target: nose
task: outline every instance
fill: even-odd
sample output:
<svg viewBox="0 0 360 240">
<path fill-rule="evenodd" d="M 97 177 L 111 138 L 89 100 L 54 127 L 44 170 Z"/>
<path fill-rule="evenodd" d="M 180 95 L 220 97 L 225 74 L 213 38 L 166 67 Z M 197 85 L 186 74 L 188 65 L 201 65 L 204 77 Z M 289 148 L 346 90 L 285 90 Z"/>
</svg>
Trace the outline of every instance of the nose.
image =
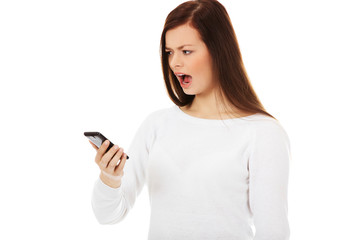
<svg viewBox="0 0 360 240">
<path fill-rule="evenodd" d="M 175 70 L 175 69 L 183 66 L 183 61 L 181 57 L 177 54 L 173 53 L 174 54 L 170 55 L 169 60 L 169 64 L 172 69 Z"/>
</svg>

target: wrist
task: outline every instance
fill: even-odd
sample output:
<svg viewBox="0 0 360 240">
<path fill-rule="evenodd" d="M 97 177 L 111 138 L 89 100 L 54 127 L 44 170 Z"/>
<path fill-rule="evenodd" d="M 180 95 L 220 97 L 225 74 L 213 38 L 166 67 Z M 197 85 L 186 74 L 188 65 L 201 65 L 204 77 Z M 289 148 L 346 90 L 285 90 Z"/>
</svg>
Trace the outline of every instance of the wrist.
<svg viewBox="0 0 360 240">
<path fill-rule="evenodd" d="M 99 176 L 102 182 L 112 188 L 119 188 L 121 185 L 121 181 L 120 176 L 118 180 L 118 177 L 116 177 L 112 176 L 102 171 L 101 170 L 100 176 Z"/>
</svg>

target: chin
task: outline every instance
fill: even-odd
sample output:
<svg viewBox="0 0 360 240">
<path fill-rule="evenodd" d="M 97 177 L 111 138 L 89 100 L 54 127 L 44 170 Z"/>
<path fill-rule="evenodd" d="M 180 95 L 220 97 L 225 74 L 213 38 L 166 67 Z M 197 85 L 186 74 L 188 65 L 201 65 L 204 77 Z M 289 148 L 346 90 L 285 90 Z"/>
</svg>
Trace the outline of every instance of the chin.
<svg viewBox="0 0 360 240">
<path fill-rule="evenodd" d="M 188 95 L 194 95 L 198 94 L 198 93 L 191 89 L 183 89 L 184 93 Z"/>
</svg>

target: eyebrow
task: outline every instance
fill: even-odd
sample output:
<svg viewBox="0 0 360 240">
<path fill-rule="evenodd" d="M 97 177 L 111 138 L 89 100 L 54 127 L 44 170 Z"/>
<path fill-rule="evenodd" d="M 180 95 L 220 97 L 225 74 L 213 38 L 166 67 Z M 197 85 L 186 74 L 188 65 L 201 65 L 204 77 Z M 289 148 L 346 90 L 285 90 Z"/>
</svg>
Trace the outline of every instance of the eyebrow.
<svg viewBox="0 0 360 240">
<path fill-rule="evenodd" d="M 179 49 L 179 50 L 185 47 L 186 46 L 194 46 L 191 44 L 185 44 L 177 48 Z M 165 49 L 170 49 L 172 48 L 165 47 Z"/>
</svg>

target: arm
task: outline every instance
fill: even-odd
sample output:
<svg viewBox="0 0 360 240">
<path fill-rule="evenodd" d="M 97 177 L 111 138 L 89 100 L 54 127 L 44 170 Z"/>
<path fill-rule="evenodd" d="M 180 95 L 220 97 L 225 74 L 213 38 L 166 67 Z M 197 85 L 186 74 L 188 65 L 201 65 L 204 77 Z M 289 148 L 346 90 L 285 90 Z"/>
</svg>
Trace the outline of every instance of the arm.
<svg viewBox="0 0 360 240">
<path fill-rule="evenodd" d="M 150 116 L 148 116 L 142 123 L 136 133 L 132 141 L 128 150 L 128 154 L 131 158 L 126 163 L 124 167 L 124 175 L 122 176 L 120 188 L 112 188 L 102 182 L 100 178 L 97 179 L 94 186 L 92 197 L 92 205 L 93 211 L 99 223 L 104 224 L 113 224 L 119 222 L 124 219 L 134 204 L 137 196 L 140 194 L 145 183 L 146 178 L 147 164 L 150 142 L 152 140 L 153 134 Z"/>
<path fill-rule="evenodd" d="M 256 131 L 249 159 L 249 201 L 251 212 L 253 213 L 254 223 L 256 231 L 254 240 L 285 240 L 289 239 L 290 233 L 289 225 L 287 215 L 288 208 L 287 197 L 287 193 L 289 170 L 289 162 L 291 157 L 290 152 L 290 143 L 287 134 L 280 124 L 272 121 L 265 121 Z"/>
</svg>

